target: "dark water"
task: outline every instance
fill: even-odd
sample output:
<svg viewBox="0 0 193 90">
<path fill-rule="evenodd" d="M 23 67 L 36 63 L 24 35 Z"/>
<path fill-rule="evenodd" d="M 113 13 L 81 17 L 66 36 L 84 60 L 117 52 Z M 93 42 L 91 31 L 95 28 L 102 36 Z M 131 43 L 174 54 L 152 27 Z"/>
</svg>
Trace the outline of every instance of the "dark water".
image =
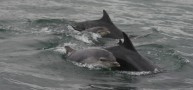
<svg viewBox="0 0 193 90">
<path fill-rule="evenodd" d="M 193 90 L 193 58 L 193 0 L 121 0 L 97 0 L 93 1 L 87 0 L 1 0 L 0 3 L 0 86 L 1 90 L 155 90 L 173 90 L 177 89 L 182 90 Z M 141 72 L 136 73 L 130 72 L 121 72 L 101 70 L 91 70 L 87 68 L 81 68 L 62 58 L 62 55 L 64 51 L 63 45 L 70 45 L 75 48 L 79 49 L 96 46 L 90 39 L 89 35 L 81 34 L 76 34 L 68 30 L 66 25 L 69 20 L 83 21 L 86 20 L 97 19 L 101 17 L 103 8 L 107 10 L 112 20 L 118 27 L 129 35 L 136 35 L 137 37 L 132 40 L 138 51 L 160 67 L 166 71 L 156 74 L 145 75 Z M 111 43 L 108 45 L 114 45 L 112 40 L 105 43 Z"/>
</svg>

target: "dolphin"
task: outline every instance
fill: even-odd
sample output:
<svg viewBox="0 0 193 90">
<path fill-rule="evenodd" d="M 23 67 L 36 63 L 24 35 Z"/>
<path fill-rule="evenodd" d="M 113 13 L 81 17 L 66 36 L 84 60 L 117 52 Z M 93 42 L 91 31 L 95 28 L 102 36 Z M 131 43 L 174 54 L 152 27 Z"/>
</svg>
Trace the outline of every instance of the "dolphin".
<svg viewBox="0 0 193 90">
<path fill-rule="evenodd" d="M 153 72 L 159 69 L 158 68 L 158 67 L 154 65 L 151 61 L 139 54 L 133 45 L 131 41 L 127 35 L 123 32 L 124 41 L 123 42 L 120 40 L 117 46 L 115 46 L 104 48 L 107 50 L 111 52 L 115 57 L 117 61 L 120 65 L 120 67 L 115 68 L 116 70 L 129 71 L 149 71 Z"/>
<path fill-rule="evenodd" d="M 92 65 L 93 67 L 100 68 L 106 68 L 119 67 L 120 65 L 116 60 L 116 59 L 111 52 L 108 51 L 104 49 L 100 48 L 94 48 L 79 50 L 75 50 L 68 46 L 65 46 L 65 48 L 67 52 L 67 59 L 72 60 L 70 61 L 81 63 L 81 64 Z"/>
<path fill-rule="evenodd" d="M 108 14 L 105 10 L 103 10 L 103 14 L 102 18 L 101 18 L 97 20 L 91 20 L 80 22 L 70 21 L 69 24 L 70 25 L 76 30 L 79 31 L 88 31 L 96 33 L 97 32 L 101 32 L 98 34 L 103 34 L 100 36 L 107 38 L 119 39 L 123 38 L 122 31 L 116 27 L 112 21 L 111 20 Z"/>
</svg>

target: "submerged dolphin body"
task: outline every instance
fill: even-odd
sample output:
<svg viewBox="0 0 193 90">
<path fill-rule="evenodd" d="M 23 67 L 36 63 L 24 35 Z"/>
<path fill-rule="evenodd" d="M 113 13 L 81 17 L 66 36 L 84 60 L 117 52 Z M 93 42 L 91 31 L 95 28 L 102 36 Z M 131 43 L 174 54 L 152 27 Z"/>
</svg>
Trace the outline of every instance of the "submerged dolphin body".
<svg viewBox="0 0 193 90">
<path fill-rule="evenodd" d="M 123 31 L 124 42 L 121 42 L 121 40 L 118 44 L 120 45 L 117 46 L 105 48 L 107 50 L 113 53 L 113 54 L 116 58 L 117 61 L 120 65 L 120 67 L 116 68 L 117 70 L 130 71 L 153 71 L 153 72 L 158 69 L 154 64 L 144 57 L 140 55 L 134 47 L 131 41 L 125 33 Z"/>
<path fill-rule="evenodd" d="M 103 10 L 103 15 L 101 19 L 97 20 L 93 20 L 81 22 L 76 22 L 72 21 L 69 23 L 75 30 L 80 31 L 86 31 L 95 32 L 93 33 L 99 32 L 100 35 L 102 33 L 101 37 L 102 35 L 102 37 L 111 38 L 118 39 L 123 38 L 122 31 L 115 26 L 111 20 L 109 16 L 105 10 Z M 95 28 L 96 27 L 98 28 Z"/>
<path fill-rule="evenodd" d="M 67 51 L 67 58 L 72 61 L 75 62 L 77 62 L 83 64 L 92 65 L 93 67 L 102 68 L 106 68 L 119 67 L 120 65 L 116 60 L 116 59 L 111 52 L 110 52 L 106 50 L 101 48 L 102 49 L 98 48 L 88 49 L 79 50 L 75 50 L 68 46 L 65 46 L 65 47 Z"/>
</svg>

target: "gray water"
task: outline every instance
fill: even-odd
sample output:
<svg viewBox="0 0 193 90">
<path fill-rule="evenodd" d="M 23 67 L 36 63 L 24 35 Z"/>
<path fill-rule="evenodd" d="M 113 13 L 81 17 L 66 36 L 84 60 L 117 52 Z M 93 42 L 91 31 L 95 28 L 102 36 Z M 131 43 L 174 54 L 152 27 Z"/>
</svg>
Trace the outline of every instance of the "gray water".
<svg viewBox="0 0 193 90">
<path fill-rule="evenodd" d="M 193 0 L 91 0 L 14 0 L 1 0 L 0 3 L 0 90 L 155 90 L 192 90 L 193 88 L 193 42 Z M 89 35 L 79 34 L 74 33 L 68 30 L 66 23 L 70 20 L 79 21 L 98 19 L 102 16 L 102 11 L 103 9 L 107 10 L 112 20 L 118 28 L 130 35 L 136 35 L 132 40 L 137 50 L 144 56 L 148 57 L 153 63 L 162 68 L 165 72 L 154 74 L 145 74 L 142 72 L 127 72 L 103 70 L 95 70 L 77 66 L 63 58 L 63 54 L 65 51 L 63 47 L 65 45 L 71 45 L 73 48 L 80 49 L 97 46 L 116 45 L 113 40 L 101 43 L 93 43 L 90 39 Z"/>
</svg>

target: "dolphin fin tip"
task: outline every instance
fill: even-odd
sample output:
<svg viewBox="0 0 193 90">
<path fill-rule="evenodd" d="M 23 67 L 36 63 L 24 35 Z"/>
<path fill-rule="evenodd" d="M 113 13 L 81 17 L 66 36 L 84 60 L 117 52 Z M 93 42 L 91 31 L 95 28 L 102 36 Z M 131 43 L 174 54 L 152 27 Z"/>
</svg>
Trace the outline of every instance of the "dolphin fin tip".
<svg viewBox="0 0 193 90">
<path fill-rule="evenodd" d="M 103 14 L 106 13 L 107 13 L 105 9 L 103 9 Z"/>
<path fill-rule="evenodd" d="M 136 51 L 135 46 L 134 48 L 133 44 L 125 32 L 122 32 L 124 40 L 123 43 L 124 47 L 125 47 L 131 50 Z"/>
<path fill-rule="evenodd" d="M 101 19 L 100 20 L 110 23 L 112 23 L 112 22 L 107 12 L 105 11 L 107 10 L 103 10 L 103 15 Z"/>
</svg>

